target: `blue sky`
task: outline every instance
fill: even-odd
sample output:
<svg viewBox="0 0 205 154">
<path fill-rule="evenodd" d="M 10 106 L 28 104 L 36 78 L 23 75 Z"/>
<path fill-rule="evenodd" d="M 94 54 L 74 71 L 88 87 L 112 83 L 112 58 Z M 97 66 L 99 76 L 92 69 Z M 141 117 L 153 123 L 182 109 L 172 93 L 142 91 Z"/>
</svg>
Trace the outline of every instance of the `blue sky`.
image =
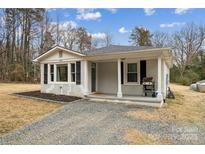
<svg viewBox="0 0 205 154">
<path fill-rule="evenodd" d="M 151 31 L 151 32 L 158 31 L 168 32 L 171 33 L 179 29 L 187 23 L 193 22 L 199 24 L 205 24 L 205 9 L 136 9 L 48 9 L 48 14 L 54 23 L 57 19 L 56 17 L 58 14 L 60 23 L 70 22 L 76 26 L 82 26 L 86 28 L 88 32 L 92 34 L 94 38 L 103 37 L 103 33 L 107 32 L 111 34 L 113 38 L 113 44 L 117 44 L 126 45 L 130 44 L 129 39 L 130 31 L 136 26 L 141 26 L 145 27 Z"/>
</svg>

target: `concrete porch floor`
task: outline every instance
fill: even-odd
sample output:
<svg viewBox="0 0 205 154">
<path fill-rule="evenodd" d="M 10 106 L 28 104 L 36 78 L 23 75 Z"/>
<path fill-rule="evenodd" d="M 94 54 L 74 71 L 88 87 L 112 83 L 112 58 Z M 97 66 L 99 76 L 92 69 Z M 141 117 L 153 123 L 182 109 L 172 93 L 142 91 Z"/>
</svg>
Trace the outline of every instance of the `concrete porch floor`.
<svg viewBox="0 0 205 154">
<path fill-rule="evenodd" d="M 94 94 L 87 95 L 86 98 L 87 98 L 92 101 L 92 100 L 95 101 L 102 101 L 107 102 L 122 103 L 131 104 L 147 106 L 156 107 L 161 107 L 163 104 L 163 102 L 159 100 L 159 99 L 155 97 L 141 96 L 135 96 L 127 95 L 123 95 L 123 97 L 119 98 L 118 99 L 117 95 L 113 94 L 97 93 L 92 93 Z"/>
</svg>

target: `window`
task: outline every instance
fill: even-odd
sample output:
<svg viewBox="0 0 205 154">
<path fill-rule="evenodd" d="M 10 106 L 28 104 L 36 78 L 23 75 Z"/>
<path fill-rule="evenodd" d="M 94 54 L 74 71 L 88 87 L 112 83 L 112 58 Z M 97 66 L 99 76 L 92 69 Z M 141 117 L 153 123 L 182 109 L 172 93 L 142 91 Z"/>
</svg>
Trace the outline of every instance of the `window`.
<svg viewBox="0 0 205 154">
<path fill-rule="evenodd" d="M 75 73 L 76 75 L 75 68 L 75 63 L 71 63 L 71 82 L 75 82 Z"/>
<path fill-rule="evenodd" d="M 65 82 L 68 81 L 68 74 L 67 69 L 68 71 L 68 65 L 66 64 L 58 64 L 56 65 L 57 67 L 57 81 L 61 82 Z"/>
<path fill-rule="evenodd" d="M 54 65 L 52 65 L 54 64 L 50 65 L 50 81 L 54 81 Z"/>
<path fill-rule="evenodd" d="M 127 82 L 138 82 L 137 66 L 137 63 L 128 63 L 127 66 Z"/>
</svg>

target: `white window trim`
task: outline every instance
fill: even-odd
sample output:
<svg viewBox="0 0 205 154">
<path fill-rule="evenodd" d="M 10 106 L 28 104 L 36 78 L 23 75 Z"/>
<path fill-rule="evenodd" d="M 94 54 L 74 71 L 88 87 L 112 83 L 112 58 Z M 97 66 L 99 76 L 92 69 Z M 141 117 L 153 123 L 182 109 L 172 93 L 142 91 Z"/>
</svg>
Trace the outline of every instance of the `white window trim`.
<svg viewBox="0 0 205 154">
<path fill-rule="evenodd" d="M 124 66 L 123 69 L 124 67 L 123 73 L 124 71 L 124 85 L 140 85 L 140 60 L 136 59 L 128 59 L 122 62 L 124 62 Z M 137 80 L 138 78 L 137 82 L 129 82 L 127 81 L 128 65 L 130 63 L 137 63 Z"/>
<path fill-rule="evenodd" d="M 70 83 L 69 82 L 69 75 L 68 77 L 69 72 L 68 71 L 69 71 L 68 66 L 69 68 L 68 63 L 56 63 L 58 64 L 54 64 L 54 70 L 56 69 L 56 71 L 54 71 L 56 73 L 53 75 L 56 76 L 55 78 L 54 76 L 54 80 L 55 81 L 51 83 L 62 84 Z M 67 70 L 68 68 L 67 72 L 67 81 L 57 81 L 57 71 L 57 65 L 64 65 L 67 64 Z"/>
<path fill-rule="evenodd" d="M 49 70 L 48 71 L 49 75 L 48 78 L 49 76 L 49 81 L 50 83 L 54 83 L 55 81 L 55 64 L 49 64 Z M 51 81 L 51 65 L 53 65 L 53 81 Z"/>
<path fill-rule="evenodd" d="M 69 71 L 70 75 L 70 83 L 76 83 L 76 62 L 71 62 L 69 63 L 70 67 L 70 73 Z M 74 64 L 75 66 L 75 72 L 71 72 L 71 64 Z M 72 73 L 75 73 L 75 81 L 72 81 Z"/>
</svg>

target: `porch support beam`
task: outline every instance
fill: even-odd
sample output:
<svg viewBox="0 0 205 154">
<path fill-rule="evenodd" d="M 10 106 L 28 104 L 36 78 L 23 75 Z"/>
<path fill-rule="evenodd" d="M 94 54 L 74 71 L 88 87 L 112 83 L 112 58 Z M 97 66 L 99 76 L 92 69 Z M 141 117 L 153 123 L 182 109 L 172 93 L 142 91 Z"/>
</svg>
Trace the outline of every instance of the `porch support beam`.
<svg viewBox="0 0 205 154">
<path fill-rule="evenodd" d="M 57 68 L 55 63 L 54 65 L 54 82 L 58 81 L 57 80 Z"/>
<path fill-rule="evenodd" d="M 88 66 L 88 62 L 86 59 L 84 62 L 84 95 L 88 95 L 89 93 L 89 91 L 88 86 L 89 88 L 88 83 L 88 73 L 89 69 Z"/>
<path fill-rule="evenodd" d="M 122 93 L 121 80 L 121 59 L 118 59 L 118 63 L 117 61 L 118 65 L 117 64 L 118 68 L 118 86 L 117 97 L 121 98 L 122 97 Z"/>
<path fill-rule="evenodd" d="M 160 57 L 158 57 L 158 70 L 157 68 L 158 72 L 157 70 L 158 74 L 157 91 L 157 97 L 160 99 L 162 99 L 162 86 L 161 88 L 162 84 L 162 74 L 161 76 L 162 71 L 161 66 L 162 68 L 162 58 Z"/>
</svg>

